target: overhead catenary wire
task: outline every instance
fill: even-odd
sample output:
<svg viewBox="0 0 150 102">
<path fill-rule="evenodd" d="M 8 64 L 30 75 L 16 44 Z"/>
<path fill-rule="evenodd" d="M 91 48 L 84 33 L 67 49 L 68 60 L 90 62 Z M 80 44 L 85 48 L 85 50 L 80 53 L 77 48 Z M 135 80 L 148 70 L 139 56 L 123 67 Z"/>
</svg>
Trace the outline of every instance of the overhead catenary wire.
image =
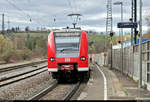
<svg viewBox="0 0 150 102">
<path fill-rule="evenodd" d="M 79 6 L 77 4 L 77 0 L 72 0 L 74 1 L 74 5 L 75 13 L 77 13 L 79 9 Z"/>
<path fill-rule="evenodd" d="M 10 30 L 10 23 L 14 22 L 11 20 L 10 21 L 10 17 L 14 17 L 13 16 L 9 16 L 6 12 L 6 14 L 3 13 L 0 13 L 0 16 L 2 16 L 4 14 L 5 18 L 4 25 L 6 26 L 4 27 Z M 2 23 L 2 18 L 0 17 L 0 23 L 1 21 Z M 3 25 L 1 24 L 0 24 L 1 27 Z M 20 27 L 18 26 L 16 25 L 16 27 Z M 6 19 L 6 17 L 7 17 L 7 18 Z M 18 18 L 18 17 L 17 16 L 17 18 Z"/>
<path fill-rule="evenodd" d="M 79 0 L 67 0 L 68 4 L 71 9 L 71 11 L 73 15 L 76 14 L 80 14 L 79 12 L 80 10 L 80 6 L 82 5 L 77 5 L 80 3 L 76 2 Z M 76 24 L 78 21 L 78 24 L 81 20 L 81 19 L 78 15 L 76 16 L 70 16 L 73 22 L 73 24 Z M 72 2 L 71 3 L 71 1 L 72 1 Z"/>
<path fill-rule="evenodd" d="M 6 0 L 7 2 L 15 8 L 20 11 L 30 19 L 31 19 L 30 15 L 26 13 L 21 9 L 18 7 L 13 3 L 8 0 Z"/>
<path fill-rule="evenodd" d="M 124 3 L 124 20 L 129 21 L 129 18 L 131 14 L 131 11 L 129 11 L 129 7 L 127 5 L 131 5 L 131 3 L 126 1 L 122 2 Z M 130 14 L 129 13 L 130 13 Z M 128 14 L 129 14 L 129 15 Z"/>
<path fill-rule="evenodd" d="M 68 4 L 68 7 L 70 8 L 72 15 L 74 13 L 72 5 L 70 0 L 66 0 Z M 71 19 L 73 20 L 72 16 Z"/>
<path fill-rule="evenodd" d="M 19 8 L 18 10 L 20 9 L 21 11 L 23 11 L 24 14 L 30 19 L 30 22 L 32 22 L 33 21 L 33 17 L 31 17 L 32 16 L 26 13 L 21 8 L 18 7 L 13 3 L 12 7 L 14 5 L 14 7 L 17 7 L 16 9 Z M 39 22 L 40 21 L 34 18 L 34 20 L 37 25 L 44 26 L 43 24 L 41 24 L 41 22 Z M 31 3 L 31 0 L 26 1 L 29 3 Z M 14 1 L 15 2 L 15 1 Z M 12 3 L 12 2 L 11 3 Z"/>
<path fill-rule="evenodd" d="M 15 3 L 8 1 L 10 0 L 6 0 L 8 3 L 19 11 L 20 11 L 20 13 L 24 14 L 21 16 L 26 16 L 29 20 L 31 22 L 32 22 L 32 18 L 29 14 L 25 13 L 22 9 L 17 6 L 15 5 L 17 4 L 13 4 Z M 44 26 L 37 20 L 35 20 L 35 23 L 39 25 Z M 23 18 L 27 19 L 25 17 Z"/>
<path fill-rule="evenodd" d="M 74 11 L 70 0 L 67 0 L 68 4 L 70 7 L 72 13 L 74 13 Z"/>
<path fill-rule="evenodd" d="M 83 9 L 84 9 L 85 6 L 87 2 L 87 0 L 75 0 L 76 2 L 75 4 L 76 4 L 77 9 L 79 9 L 77 11 L 79 14 L 82 14 L 82 16 L 81 17 L 79 17 L 79 21 L 78 21 L 78 24 L 85 25 L 85 23 L 83 21 L 84 18 L 85 18 L 84 14 L 83 14 L 84 12 L 81 12 L 84 11 Z M 81 3 L 77 3 L 77 1 Z M 82 18 L 81 18 L 82 17 Z"/>
</svg>

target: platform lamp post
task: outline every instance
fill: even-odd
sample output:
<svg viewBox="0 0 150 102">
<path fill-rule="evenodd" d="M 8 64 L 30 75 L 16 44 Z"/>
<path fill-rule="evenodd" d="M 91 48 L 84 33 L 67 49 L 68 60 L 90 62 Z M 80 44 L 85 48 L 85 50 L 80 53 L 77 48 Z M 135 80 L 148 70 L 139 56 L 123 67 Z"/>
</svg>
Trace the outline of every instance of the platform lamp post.
<svg viewBox="0 0 150 102">
<path fill-rule="evenodd" d="M 121 60 L 122 58 L 121 63 L 122 61 L 121 66 L 121 72 L 123 75 L 123 29 L 121 27 Z M 121 22 L 123 22 L 123 2 L 115 2 L 112 4 L 117 5 L 121 5 Z"/>
<path fill-rule="evenodd" d="M 112 38 L 114 34 L 114 32 L 110 32 L 111 42 L 110 40 L 111 50 L 111 64 L 110 69 L 112 70 L 113 68 L 112 63 L 113 65 L 112 53 L 112 44 L 113 46 Z"/>
<path fill-rule="evenodd" d="M 141 88 L 142 86 L 142 8 L 143 4 L 142 0 L 140 0 L 140 8 L 139 12 L 140 16 L 139 29 L 139 83 L 138 87 Z"/>
</svg>

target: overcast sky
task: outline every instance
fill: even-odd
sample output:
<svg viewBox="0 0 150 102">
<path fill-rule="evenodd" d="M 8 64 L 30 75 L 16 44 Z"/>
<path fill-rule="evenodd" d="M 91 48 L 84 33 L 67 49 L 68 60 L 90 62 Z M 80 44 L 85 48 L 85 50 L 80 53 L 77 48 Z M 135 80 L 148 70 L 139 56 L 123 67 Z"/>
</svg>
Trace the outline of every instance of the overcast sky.
<svg viewBox="0 0 150 102">
<path fill-rule="evenodd" d="M 81 28 L 86 29 L 93 29 L 99 31 L 105 31 L 106 15 L 106 6 L 107 0 L 0 0 L 0 5 L 1 3 L 0 10 L 0 14 L 4 13 L 6 15 L 5 18 L 5 27 L 7 30 L 8 26 L 8 18 L 10 21 L 10 27 L 13 27 L 18 26 L 23 29 L 24 29 L 25 26 L 29 26 L 31 28 L 42 27 L 62 27 L 71 26 L 72 20 L 71 18 L 67 16 L 68 14 L 73 13 L 80 13 L 83 15 L 80 20 L 78 24 Z M 131 16 L 131 0 L 112 0 L 112 2 L 121 1 L 123 1 L 124 7 L 124 21 L 128 21 L 128 20 Z M 117 26 L 117 22 L 121 21 L 120 20 L 120 6 L 114 5 L 113 6 L 113 29 L 114 31 L 118 31 Z M 150 12 L 149 7 L 150 9 L 150 1 L 148 0 L 143 0 L 143 31 L 146 32 L 147 28 L 146 21 L 145 23 L 144 17 Z M 129 31 L 129 29 L 125 29 L 125 31 Z M 54 23 L 54 19 L 55 17 L 56 21 Z M 2 20 L 0 16 L 0 23 L 1 21 Z M 139 2 L 141 0 L 137 0 L 139 4 Z M 30 23 L 30 17 L 32 21 Z"/>
</svg>

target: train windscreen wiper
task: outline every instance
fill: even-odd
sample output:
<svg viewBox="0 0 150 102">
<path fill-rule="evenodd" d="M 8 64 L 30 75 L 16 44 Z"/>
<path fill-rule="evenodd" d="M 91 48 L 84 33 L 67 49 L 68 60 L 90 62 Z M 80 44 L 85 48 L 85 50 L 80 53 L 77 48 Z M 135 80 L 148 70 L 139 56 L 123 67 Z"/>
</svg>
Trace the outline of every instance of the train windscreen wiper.
<svg viewBox="0 0 150 102">
<path fill-rule="evenodd" d="M 66 48 L 59 51 L 62 52 L 68 50 L 76 50 L 73 48 Z"/>
</svg>

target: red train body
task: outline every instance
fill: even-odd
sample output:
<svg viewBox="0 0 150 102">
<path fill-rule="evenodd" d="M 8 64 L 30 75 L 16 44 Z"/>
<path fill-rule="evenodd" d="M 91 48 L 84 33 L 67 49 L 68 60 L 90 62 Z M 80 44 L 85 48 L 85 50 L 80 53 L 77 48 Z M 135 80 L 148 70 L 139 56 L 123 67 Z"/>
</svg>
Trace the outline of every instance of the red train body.
<svg viewBox="0 0 150 102">
<path fill-rule="evenodd" d="M 48 71 L 52 73 L 53 78 L 57 79 L 68 78 L 74 78 L 81 79 L 89 76 L 88 58 L 88 44 L 87 35 L 85 31 L 77 30 L 66 29 L 66 30 L 51 32 L 48 37 L 48 55 L 47 53 L 48 59 Z"/>
</svg>

